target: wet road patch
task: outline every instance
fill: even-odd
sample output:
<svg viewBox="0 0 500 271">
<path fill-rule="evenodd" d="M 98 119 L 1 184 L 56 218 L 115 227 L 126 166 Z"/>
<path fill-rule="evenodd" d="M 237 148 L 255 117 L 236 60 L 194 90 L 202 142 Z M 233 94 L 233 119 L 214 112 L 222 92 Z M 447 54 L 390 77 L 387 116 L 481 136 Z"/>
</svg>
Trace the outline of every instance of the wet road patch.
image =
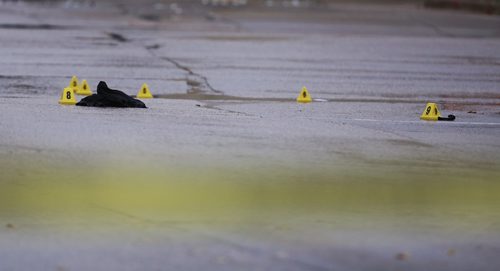
<svg viewBox="0 0 500 271">
<path fill-rule="evenodd" d="M 26 30 L 59 30 L 74 29 L 77 27 L 62 26 L 58 25 L 44 24 L 0 24 L 0 29 L 5 29 Z"/>
</svg>

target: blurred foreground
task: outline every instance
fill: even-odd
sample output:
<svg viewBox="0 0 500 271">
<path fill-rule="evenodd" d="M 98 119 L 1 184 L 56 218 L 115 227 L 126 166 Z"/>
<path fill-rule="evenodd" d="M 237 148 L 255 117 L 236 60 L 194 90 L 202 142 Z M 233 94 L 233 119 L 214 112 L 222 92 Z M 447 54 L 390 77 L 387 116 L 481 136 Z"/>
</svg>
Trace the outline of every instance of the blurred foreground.
<svg viewBox="0 0 500 271">
<path fill-rule="evenodd" d="M 157 168 L 136 163 L 130 169 L 109 162 L 103 166 L 88 167 L 52 165 L 45 170 L 23 165 L 22 175 L 3 183 L 0 193 L 0 215 L 4 224 L 0 230 L 2 270 L 40 269 L 45 270 L 156 270 L 161 269 L 202 270 L 347 270 L 397 269 L 412 270 L 440 269 L 445 270 L 495 270 L 498 262 L 497 256 L 500 251 L 498 236 L 500 217 L 498 210 L 500 187 L 498 174 L 486 174 L 457 168 L 435 169 L 409 174 L 391 166 L 372 167 L 355 167 L 318 171 L 314 167 L 291 170 L 221 167 Z"/>
<path fill-rule="evenodd" d="M 499 21 L 498 17 L 425 10 L 412 4 L 360 5 L 323 1 L 320 6 L 279 7 L 251 6 L 224 8 L 188 2 L 87 2 L 67 1 L 36 5 L 9 2 L 0 6 L 0 204 L 0 270 L 455 270 L 496 270 L 500 263 L 500 197 L 500 170 Z M 147 82 L 156 98 L 145 101 L 148 110 L 91 108 L 58 105 L 57 100 L 73 74 L 88 80 L 93 90 L 100 79 L 132 96 Z M 426 122 L 418 119 L 427 102 L 437 102 L 443 115 L 456 114 L 456 122 Z M 310 104 L 297 104 L 294 99 L 305 84 L 316 101 Z"/>
</svg>

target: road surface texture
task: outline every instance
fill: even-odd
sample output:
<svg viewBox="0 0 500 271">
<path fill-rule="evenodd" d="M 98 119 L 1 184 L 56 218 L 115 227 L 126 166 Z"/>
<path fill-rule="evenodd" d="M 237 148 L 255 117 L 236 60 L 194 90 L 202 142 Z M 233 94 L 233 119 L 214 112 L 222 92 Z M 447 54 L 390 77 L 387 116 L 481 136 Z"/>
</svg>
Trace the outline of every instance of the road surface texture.
<svg viewBox="0 0 500 271">
<path fill-rule="evenodd" d="M 326 1 L 269 1 L 221 7 L 223 1 L 108 1 L 24 2 L 2 1 L 0 5 L 0 256 L 0 270 L 452 270 L 498 270 L 500 262 L 500 17 L 425 9 L 411 2 L 400 4 L 361 4 Z M 109 87 L 135 95 L 143 83 L 148 83 L 155 99 L 143 100 L 149 109 L 94 108 L 58 105 L 58 99 L 73 74 L 88 81 L 94 91 L 99 81 L 106 81 Z M 428 101 L 437 103 L 443 115 L 455 114 L 455 122 L 429 122 L 418 119 Z M 300 105 L 294 100 L 305 85 L 315 101 Z"/>
</svg>

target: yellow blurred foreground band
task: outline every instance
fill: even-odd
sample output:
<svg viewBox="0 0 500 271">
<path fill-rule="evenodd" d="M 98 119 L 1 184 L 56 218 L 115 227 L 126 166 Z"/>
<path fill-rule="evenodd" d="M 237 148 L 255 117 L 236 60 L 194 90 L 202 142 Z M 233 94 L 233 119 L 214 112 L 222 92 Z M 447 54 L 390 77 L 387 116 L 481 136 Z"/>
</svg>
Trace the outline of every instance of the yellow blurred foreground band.
<svg viewBox="0 0 500 271">
<path fill-rule="evenodd" d="M 345 218 L 355 214 L 368 222 L 373 217 L 386 217 L 388 221 L 396 221 L 406 217 L 411 221 L 417 221 L 421 218 L 451 223 L 466 230 L 475 224 L 483 222 L 488 229 L 500 224 L 500 185 L 497 174 L 491 172 L 485 175 L 460 172 L 451 175 L 449 169 L 422 172 L 410 175 L 408 171 L 392 172 L 370 170 L 370 174 L 354 170 L 343 171 L 336 169 L 327 172 L 281 169 L 258 171 L 253 169 L 224 167 L 153 169 L 146 167 L 132 167 L 118 166 L 88 169 L 78 171 L 59 169 L 55 172 L 32 169 L 27 167 L 24 172 L 11 172 L 2 180 L 0 192 L 0 216 L 5 222 L 12 218 L 22 224 L 23 218 L 46 220 L 102 220 L 109 216 L 118 216 L 141 220 L 168 221 L 262 221 L 276 221 L 313 216 L 328 219 Z"/>
</svg>

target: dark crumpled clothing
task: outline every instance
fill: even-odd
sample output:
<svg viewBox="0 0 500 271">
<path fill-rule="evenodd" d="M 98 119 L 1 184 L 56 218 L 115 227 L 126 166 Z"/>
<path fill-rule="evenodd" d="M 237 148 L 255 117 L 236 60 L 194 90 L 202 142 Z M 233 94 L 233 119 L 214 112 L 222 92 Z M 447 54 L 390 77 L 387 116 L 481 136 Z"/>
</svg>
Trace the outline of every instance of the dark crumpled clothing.
<svg viewBox="0 0 500 271">
<path fill-rule="evenodd" d="M 97 87 L 97 93 L 90 96 L 84 98 L 75 105 L 79 106 L 102 107 L 120 107 L 143 108 L 147 108 L 145 104 L 141 101 L 133 98 L 122 92 L 122 91 L 110 89 L 104 81 L 100 81 Z"/>
</svg>

